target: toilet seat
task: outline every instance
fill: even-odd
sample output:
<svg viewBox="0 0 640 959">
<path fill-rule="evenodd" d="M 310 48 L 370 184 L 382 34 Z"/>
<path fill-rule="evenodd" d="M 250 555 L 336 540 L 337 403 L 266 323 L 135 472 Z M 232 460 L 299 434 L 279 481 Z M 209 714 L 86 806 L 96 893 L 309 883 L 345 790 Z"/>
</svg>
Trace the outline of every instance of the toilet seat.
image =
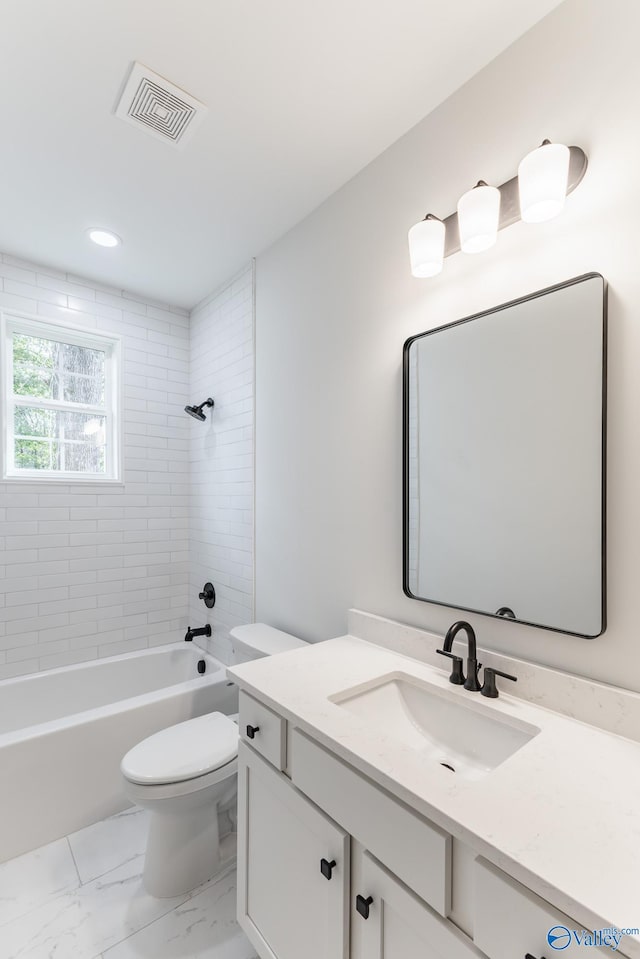
<svg viewBox="0 0 640 959">
<path fill-rule="evenodd" d="M 196 791 L 231 775 L 233 771 L 225 769 L 236 759 L 238 750 L 238 727 L 230 718 L 219 712 L 214 712 L 172 726 L 153 734 L 131 749 L 124 757 L 121 764 L 122 774 L 129 783 L 144 788 L 145 794 L 154 787 L 192 784 L 183 792 Z M 179 795 L 182 791 L 173 789 L 171 795 Z"/>
<path fill-rule="evenodd" d="M 131 801 L 143 806 L 150 807 L 167 800 L 171 800 L 203 792 L 227 779 L 233 780 L 237 772 L 237 757 L 228 763 L 208 773 L 192 779 L 172 783 L 152 784 L 140 784 L 127 779 L 125 785 L 125 793 Z"/>
</svg>

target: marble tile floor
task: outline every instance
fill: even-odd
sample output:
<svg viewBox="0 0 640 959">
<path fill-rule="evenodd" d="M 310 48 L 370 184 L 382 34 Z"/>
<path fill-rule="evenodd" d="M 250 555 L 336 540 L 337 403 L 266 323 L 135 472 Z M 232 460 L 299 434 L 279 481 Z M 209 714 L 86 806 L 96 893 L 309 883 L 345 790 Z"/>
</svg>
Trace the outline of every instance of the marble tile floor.
<svg viewBox="0 0 640 959">
<path fill-rule="evenodd" d="M 183 896 L 168 900 L 157 900 L 145 893 L 141 881 L 148 820 L 146 811 L 133 808 L 0 865 L 0 959 L 190 959 L 256 959 L 255 952 L 235 921 L 235 869 L 229 868 L 212 881 Z"/>
</svg>

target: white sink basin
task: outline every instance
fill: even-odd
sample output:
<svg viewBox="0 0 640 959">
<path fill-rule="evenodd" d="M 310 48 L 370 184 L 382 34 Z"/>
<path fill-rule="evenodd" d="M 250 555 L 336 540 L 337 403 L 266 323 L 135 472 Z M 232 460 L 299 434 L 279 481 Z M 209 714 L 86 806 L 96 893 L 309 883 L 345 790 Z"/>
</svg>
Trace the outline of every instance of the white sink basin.
<svg viewBox="0 0 640 959">
<path fill-rule="evenodd" d="M 402 673 L 391 673 L 365 685 L 348 689 L 329 697 L 330 701 L 367 721 L 373 727 L 419 753 L 422 758 L 440 766 L 451 775 L 470 780 L 482 778 L 519 750 L 540 731 L 537 727 L 502 715 L 489 715 L 489 707 L 482 702 L 473 702 L 480 694 L 459 690 L 451 693 Z"/>
</svg>

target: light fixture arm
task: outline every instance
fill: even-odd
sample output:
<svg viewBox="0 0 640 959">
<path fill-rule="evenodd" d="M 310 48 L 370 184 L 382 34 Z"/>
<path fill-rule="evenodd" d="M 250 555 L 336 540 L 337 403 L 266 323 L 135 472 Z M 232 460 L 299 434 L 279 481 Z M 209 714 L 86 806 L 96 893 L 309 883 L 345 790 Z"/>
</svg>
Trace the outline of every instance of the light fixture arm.
<svg viewBox="0 0 640 959">
<path fill-rule="evenodd" d="M 498 187 L 501 197 L 498 230 L 501 230 L 521 220 L 519 198 L 518 177 L 517 175 Z M 588 160 L 584 151 L 578 146 L 570 146 L 569 171 L 567 185 L 567 195 L 574 191 L 584 177 L 588 164 Z M 457 211 L 443 220 L 445 227 L 445 242 L 444 257 L 452 256 L 461 250 Z"/>
</svg>

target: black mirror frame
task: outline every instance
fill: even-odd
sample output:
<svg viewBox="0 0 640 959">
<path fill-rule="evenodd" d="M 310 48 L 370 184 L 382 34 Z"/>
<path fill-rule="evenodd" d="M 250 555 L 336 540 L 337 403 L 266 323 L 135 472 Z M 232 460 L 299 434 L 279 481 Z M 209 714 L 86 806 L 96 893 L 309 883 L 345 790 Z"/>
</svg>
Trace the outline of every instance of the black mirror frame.
<svg viewBox="0 0 640 959">
<path fill-rule="evenodd" d="M 601 627 L 598 633 L 588 634 L 574 632 L 521 619 L 508 617 L 508 621 L 544 630 L 587 639 L 594 639 L 603 634 L 607 627 L 606 552 L 607 427 L 607 364 L 608 342 L 608 283 L 599 272 L 589 272 L 481 312 L 412 336 L 405 341 L 403 348 L 403 384 L 402 407 L 403 424 L 402 479 L 403 567 L 403 592 L 410 599 L 472 613 L 505 622 L 505 616 L 414 595 L 409 586 L 409 424 L 409 349 L 416 340 L 510 308 L 590 279 L 599 279 L 603 282 L 602 331 L 603 340 L 602 355 L 603 360 L 602 375 L 602 431 L 601 462 L 602 466 L 601 489 Z"/>
</svg>

